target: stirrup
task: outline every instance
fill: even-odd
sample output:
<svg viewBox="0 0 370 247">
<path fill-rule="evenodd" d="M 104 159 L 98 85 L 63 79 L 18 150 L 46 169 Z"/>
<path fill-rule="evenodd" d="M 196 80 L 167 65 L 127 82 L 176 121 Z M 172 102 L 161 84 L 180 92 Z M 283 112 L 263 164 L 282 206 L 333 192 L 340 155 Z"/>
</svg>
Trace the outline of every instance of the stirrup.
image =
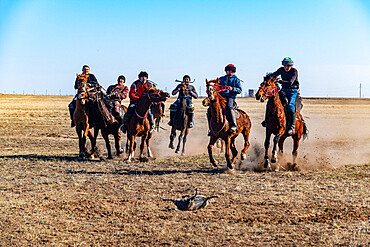
<svg viewBox="0 0 370 247">
<path fill-rule="evenodd" d="M 260 124 L 264 127 L 266 127 L 266 121 L 265 120 Z"/>
<path fill-rule="evenodd" d="M 173 124 L 171 120 L 168 122 L 169 127 L 170 126 L 172 126 L 172 124 Z"/>
<path fill-rule="evenodd" d="M 71 128 L 76 126 L 73 120 L 71 122 Z"/>
<path fill-rule="evenodd" d="M 189 123 L 189 128 L 193 128 L 194 127 L 194 123 L 192 122 Z"/>
</svg>

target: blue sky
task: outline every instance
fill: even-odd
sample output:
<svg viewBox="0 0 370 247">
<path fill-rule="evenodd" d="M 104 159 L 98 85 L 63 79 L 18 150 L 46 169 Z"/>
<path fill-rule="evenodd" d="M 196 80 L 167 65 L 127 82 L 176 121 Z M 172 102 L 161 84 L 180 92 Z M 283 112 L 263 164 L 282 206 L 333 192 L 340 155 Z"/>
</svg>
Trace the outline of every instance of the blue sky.
<svg viewBox="0 0 370 247">
<path fill-rule="evenodd" d="M 127 79 L 127 84 L 131 84 L 142 69 L 148 71 L 150 79 L 158 83 L 160 88 L 171 90 L 176 86 L 174 79 L 181 79 L 184 74 L 189 74 L 194 80 L 197 91 L 201 85 L 204 94 L 204 78 L 215 78 L 224 74 L 223 70 L 226 64 L 232 63 L 237 66 L 237 75 L 244 81 L 243 85 L 244 93 L 250 88 L 257 88 L 265 73 L 274 71 L 280 66 L 282 58 L 286 56 L 292 57 L 299 72 L 302 96 L 359 97 L 359 83 L 362 83 L 364 97 L 370 97 L 370 1 L 349 0 L 273 1 L 206 1 L 202 0 L 174 1 L 113 1 L 27 0 L 21 1 L 0 0 L 0 93 L 16 93 L 57 94 L 74 94 L 73 85 L 76 73 L 80 73 L 82 65 L 88 64 L 100 83 L 105 87 L 116 82 L 117 75 L 124 74 Z"/>
</svg>

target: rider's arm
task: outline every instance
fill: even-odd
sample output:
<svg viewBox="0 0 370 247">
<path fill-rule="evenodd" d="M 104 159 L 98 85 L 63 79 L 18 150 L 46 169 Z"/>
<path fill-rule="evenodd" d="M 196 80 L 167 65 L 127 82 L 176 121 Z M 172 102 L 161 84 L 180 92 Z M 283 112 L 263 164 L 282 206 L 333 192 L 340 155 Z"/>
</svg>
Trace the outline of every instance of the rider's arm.
<svg viewBox="0 0 370 247">
<path fill-rule="evenodd" d="M 134 101 L 139 99 L 140 97 L 141 96 L 137 95 L 137 86 L 136 88 L 135 84 L 132 84 L 130 88 L 129 95 L 130 100 Z"/>
<path fill-rule="evenodd" d="M 231 91 L 236 94 L 238 94 L 242 93 L 242 88 L 241 83 L 239 79 L 238 78 L 235 82 L 235 86 L 231 88 L 233 89 Z"/>
<path fill-rule="evenodd" d="M 199 98 L 198 97 L 198 95 L 196 91 L 194 86 L 189 86 L 191 90 L 189 90 L 189 94 L 195 99 Z"/>
<path fill-rule="evenodd" d="M 282 80 L 282 83 L 285 87 L 290 88 L 291 88 L 293 84 L 297 79 L 298 75 L 298 71 L 295 69 L 293 70 L 292 68 L 293 75 L 287 80 Z"/>
<path fill-rule="evenodd" d="M 122 91 L 121 90 L 120 97 L 122 99 L 126 99 L 129 93 L 129 90 L 127 86 L 126 85 Z"/>
<path fill-rule="evenodd" d="M 180 84 L 178 85 L 177 86 L 172 92 L 172 95 L 175 95 L 180 91 L 182 84 Z"/>
<path fill-rule="evenodd" d="M 79 88 L 78 78 L 76 77 L 74 88 L 77 89 Z"/>
</svg>

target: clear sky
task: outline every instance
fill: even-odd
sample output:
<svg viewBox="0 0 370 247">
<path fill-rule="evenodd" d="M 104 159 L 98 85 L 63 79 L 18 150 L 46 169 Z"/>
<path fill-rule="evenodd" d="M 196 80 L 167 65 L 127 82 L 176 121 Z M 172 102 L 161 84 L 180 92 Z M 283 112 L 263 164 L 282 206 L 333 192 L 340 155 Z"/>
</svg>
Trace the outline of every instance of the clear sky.
<svg viewBox="0 0 370 247">
<path fill-rule="evenodd" d="M 58 94 L 74 94 L 73 84 L 76 74 L 81 72 L 82 65 L 87 64 L 104 87 L 115 83 L 118 75 L 123 74 L 127 77 L 127 84 L 132 84 L 141 70 L 147 70 L 150 79 L 158 83 L 160 88 L 171 90 L 176 86 L 175 79 L 181 79 L 184 74 L 189 74 L 194 79 L 197 91 L 201 85 L 204 94 L 204 78 L 212 79 L 224 74 L 224 67 L 231 62 L 237 67 L 237 76 L 243 80 L 243 93 L 250 88 L 257 88 L 266 72 L 272 72 L 279 68 L 282 59 L 286 56 L 292 57 L 299 72 L 302 96 L 359 97 L 359 83 L 362 83 L 364 97 L 370 97 L 370 0 L 320 0 L 284 1 L 266 0 L 245 1 L 189 0 L 183 1 L 167 0 L 104 1 L 82 0 L 0 0 L 0 93 L 15 93 Z"/>
</svg>

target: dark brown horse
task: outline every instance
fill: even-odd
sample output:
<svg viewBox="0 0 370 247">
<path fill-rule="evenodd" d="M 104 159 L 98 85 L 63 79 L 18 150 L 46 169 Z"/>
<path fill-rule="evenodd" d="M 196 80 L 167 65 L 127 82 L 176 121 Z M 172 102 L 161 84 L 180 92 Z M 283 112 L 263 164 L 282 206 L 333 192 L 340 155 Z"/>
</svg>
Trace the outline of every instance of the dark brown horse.
<svg viewBox="0 0 370 247">
<path fill-rule="evenodd" d="M 159 90 L 155 89 L 151 89 L 144 92 L 136 104 L 135 113 L 131 118 L 127 124 L 127 139 L 129 143 L 128 162 L 131 162 L 131 160 L 134 156 L 136 147 L 135 137 L 142 137 L 140 148 L 140 155 L 139 157 L 141 161 L 147 160 L 143 158 L 143 153 L 144 145 L 146 142 L 148 153 L 148 157 L 152 157 L 152 153 L 149 146 L 149 141 L 151 137 L 149 120 L 147 119 L 149 110 L 151 104 L 157 102 L 166 101 L 169 96 L 169 93 Z"/>
<path fill-rule="evenodd" d="M 89 116 L 87 106 L 89 99 L 89 93 L 97 89 L 87 88 L 87 79 L 88 75 L 80 74 L 82 75 L 77 75 L 77 79 L 79 83 L 78 94 L 77 92 L 76 108 L 73 115 L 73 120 L 75 124 L 78 137 L 79 141 L 79 157 L 85 160 L 86 156 L 86 138 L 89 137 L 92 147 L 96 146 L 96 137 L 99 132 L 95 131 L 93 136 L 90 130 L 90 124 L 91 120 Z M 90 158 L 94 159 L 94 148 L 92 148 L 91 155 L 90 153 Z"/>
<path fill-rule="evenodd" d="M 273 140 L 274 143 L 272 153 L 271 163 L 277 163 L 277 144 L 281 153 L 283 153 L 283 145 L 284 141 L 288 136 L 286 129 L 286 118 L 283 105 L 280 99 L 279 95 L 278 88 L 275 83 L 277 78 L 266 79 L 262 82 L 259 89 L 256 94 L 256 99 L 264 103 L 264 100 L 268 99 L 266 110 L 265 120 L 266 126 L 266 136 L 264 146 L 265 146 L 264 167 L 271 169 L 271 166 L 269 160 L 269 148 L 271 135 L 274 134 L 275 136 Z M 302 116 L 298 111 L 296 114 L 295 132 L 292 136 L 294 142 L 293 153 L 293 166 L 297 166 L 296 161 L 297 153 L 301 136 L 306 137 L 308 132 Z"/>
<path fill-rule="evenodd" d="M 153 114 L 153 118 L 155 121 L 155 127 L 158 132 L 159 132 L 160 127 L 161 129 L 160 125 L 159 125 L 164 115 L 165 106 L 164 102 L 156 102 L 151 105 L 151 113 Z"/>
<path fill-rule="evenodd" d="M 244 140 L 244 147 L 241 153 L 241 158 L 242 160 L 246 159 L 246 152 L 249 147 L 249 137 L 251 126 L 251 122 L 249 116 L 243 111 L 239 109 L 236 109 L 237 122 L 237 129 L 236 133 L 230 133 L 229 129 L 229 125 L 226 120 L 226 114 L 225 110 L 226 104 L 226 99 L 218 93 L 223 90 L 221 85 L 219 87 L 219 78 L 215 79 L 217 80 L 206 81 L 208 100 L 207 99 L 203 101 L 203 105 L 207 106 L 207 102 L 209 104 L 210 116 L 209 122 L 210 134 L 210 139 L 208 147 L 208 151 L 210 160 L 213 166 L 217 166 L 217 163 L 213 156 L 212 150 L 214 145 L 218 138 L 220 138 L 225 141 L 225 156 L 227 163 L 228 171 L 235 172 L 235 163 L 237 156 L 238 152 L 235 145 L 235 140 L 238 135 L 242 133 Z M 230 160 L 230 148 L 233 156 Z"/>
<path fill-rule="evenodd" d="M 173 118 L 173 121 L 171 130 L 169 148 L 174 149 L 175 149 L 174 145 L 173 143 L 176 136 L 176 130 L 180 131 L 177 148 L 176 149 L 175 153 L 178 153 L 180 151 L 181 141 L 183 144 L 181 155 L 185 155 L 185 146 L 187 138 L 189 131 L 187 108 L 187 97 L 189 97 L 188 90 L 184 87 L 181 88 L 182 92 L 179 94 L 185 96 L 178 99 L 180 100 L 177 109 Z"/>
</svg>

